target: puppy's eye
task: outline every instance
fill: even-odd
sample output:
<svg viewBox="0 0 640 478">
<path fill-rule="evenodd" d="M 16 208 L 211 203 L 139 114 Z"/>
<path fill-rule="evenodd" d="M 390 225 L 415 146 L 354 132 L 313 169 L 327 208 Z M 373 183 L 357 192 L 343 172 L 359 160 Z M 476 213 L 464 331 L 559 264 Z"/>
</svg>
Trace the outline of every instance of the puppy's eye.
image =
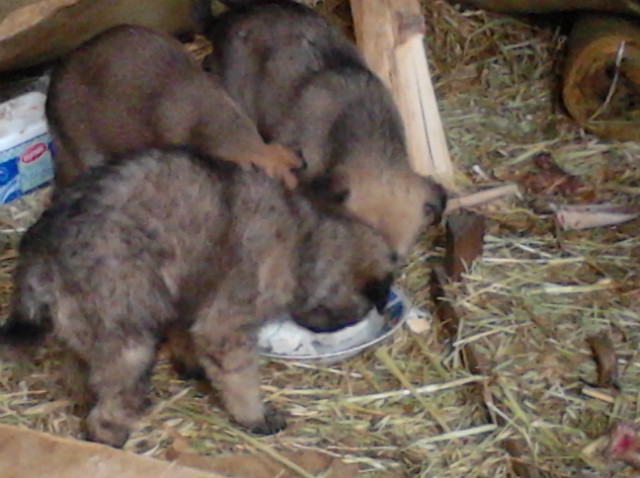
<svg viewBox="0 0 640 478">
<path fill-rule="evenodd" d="M 309 184 L 308 189 L 315 197 L 321 200 L 336 204 L 343 204 L 348 198 L 350 193 L 349 189 L 338 187 L 330 177 L 322 177 L 316 179 Z"/>
<path fill-rule="evenodd" d="M 426 202 L 423 206 L 423 211 L 424 217 L 428 219 L 429 224 L 433 224 L 434 225 L 439 224 L 442 220 L 442 214 L 446 205 L 434 204 L 430 202 Z"/>
<path fill-rule="evenodd" d="M 347 190 L 344 191 L 337 191 L 332 193 L 331 196 L 332 200 L 337 203 L 342 204 L 348 199 L 350 192 Z"/>
<path fill-rule="evenodd" d="M 399 255 L 395 252 L 391 252 L 389 255 L 389 259 L 392 264 L 397 264 L 399 260 Z"/>
<path fill-rule="evenodd" d="M 423 204 L 423 212 L 426 218 L 430 219 L 432 224 L 439 224 L 442 220 L 442 215 L 447 206 L 448 196 L 447 192 L 443 186 L 430 180 L 431 198 Z"/>
</svg>

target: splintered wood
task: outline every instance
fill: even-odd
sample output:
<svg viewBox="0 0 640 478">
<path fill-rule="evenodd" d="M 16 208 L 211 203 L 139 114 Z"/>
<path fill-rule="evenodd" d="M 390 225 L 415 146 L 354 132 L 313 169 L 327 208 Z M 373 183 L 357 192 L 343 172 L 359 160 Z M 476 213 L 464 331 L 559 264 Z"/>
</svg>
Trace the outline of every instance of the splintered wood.
<svg viewBox="0 0 640 478">
<path fill-rule="evenodd" d="M 353 16 L 356 41 L 369 66 L 382 80 L 392 92 L 404 123 L 407 139 L 410 161 L 414 170 L 423 176 L 432 176 L 450 190 L 455 190 L 454 177 L 454 170 L 446 143 L 446 139 L 429 70 L 426 53 L 423 42 L 425 31 L 424 18 L 418 0 L 351 0 L 351 7 Z"/>
</svg>

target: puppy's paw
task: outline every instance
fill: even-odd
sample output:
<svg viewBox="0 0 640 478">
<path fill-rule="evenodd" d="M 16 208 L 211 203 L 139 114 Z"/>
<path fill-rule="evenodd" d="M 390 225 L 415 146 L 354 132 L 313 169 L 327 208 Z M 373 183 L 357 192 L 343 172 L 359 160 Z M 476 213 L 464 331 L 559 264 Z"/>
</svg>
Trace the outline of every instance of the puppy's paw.
<svg viewBox="0 0 640 478">
<path fill-rule="evenodd" d="M 263 170 L 271 177 L 282 180 L 289 189 L 293 189 L 298 185 L 298 180 L 293 171 L 305 169 L 306 164 L 302 156 L 290 149 L 279 144 L 269 144 L 265 145 L 264 154 L 256 157 L 252 158 L 252 163 L 259 168 Z"/>
<path fill-rule="evenodd" d="M 269 406 L 265 406 L 264 422 L 259 424 L 252 425 L 249 430 L 256 435 L 272 435 L 284 430 L 287 426 L 286 420 L 280 412 L 274 408 Z"/>
<path fill-rule="evenodd" d="M 129 438 L 130 430 L 125 426 L 90 415 L 88 419 L 85 435 L 87 441 L 99 443 L 108 445 L 114 448 L 122 448 Z"/>
</svg>

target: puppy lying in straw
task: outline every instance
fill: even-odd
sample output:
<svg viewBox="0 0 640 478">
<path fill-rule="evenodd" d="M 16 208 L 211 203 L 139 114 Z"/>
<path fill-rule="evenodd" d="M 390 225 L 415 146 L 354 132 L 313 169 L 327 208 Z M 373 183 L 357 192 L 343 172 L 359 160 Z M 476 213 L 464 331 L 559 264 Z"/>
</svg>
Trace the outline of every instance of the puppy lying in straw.
<svg viewBox="0 0 640 478">
<path fill-rule="evenodd" d="M 209 379 L 221 389 L 223 404 L 236 422 L 257 433 L 268 434 L 284 429 L 285 422 L 277 413 L 265 410 L 261 399 L 256 347 L 258 329 L 270 319 L 288 312 L 298 324 L 315 331 L 334 331 L 359 321 L 373 307 L 384 308 L 392 279 L 392 251 L 378 232 L 359 220 L 316 210 L 309 200 L 258 171 L 243 172 L 231 162 L 196 155 L 181 149 L 147 150 L 130 154 L 81 174 L 71 186 L 55 190 L 51 205 L 21 239 L 11 316 L 0 330 L 0 341 L 10 344 L 32 341 L 51 333 L 88 365 L 88 385 L 98 400 L 87 418 L 87 438 L 120 448 L 126 441 L 132 424 L 142 412 L 158 342 L 175 331 L 189 331 L 198 358 Z"/>
<path fill-rule="evenodd" d="M 276 141 L 302 153 L 308 167 L 299 178 L 326 203 L 348 211 L 378 229 L 398 254 L 405 256 L 425 226 L 439 221 L 446 199 L 443 187 L 415 173 L 410 167 L 402 122 L 390 93 L 378 77 L 368 69 L 356 47 L 320 15 L 304 5 L 288 0 L 221 0 L 230 9 L 217 18 L 209 35 L 215 50 L 204 62 L 212 75 L 220 77 L 226 90 L 257 124 L 260 132 L 267 141 Z"/>
<path fill-rule="evenodd" d="M 141 26 L 124 25 L 111 28 L 88 41 L 63 59 L 53 70 L 46 106 L 46 115 L 54 138 L 55 158 L 55 181 L 57 185 L 69 184 L 81 171 L 104 163 L 109 156 L 143 148 L 162 147 L 170 145 L 187 144 L 206 154 L 222 157 L 246 167 L 252 164 L 264 169 L 269 175 L 281 178 L 291 187 L 296 186 L 296 178 L 290 170 L 302 164 L 301 159 L 289 150 L 277 144 L 265 145 L 255 125 L 225 92 L 216 79 L 206 74 L 176 39 Z"/>
</svg>

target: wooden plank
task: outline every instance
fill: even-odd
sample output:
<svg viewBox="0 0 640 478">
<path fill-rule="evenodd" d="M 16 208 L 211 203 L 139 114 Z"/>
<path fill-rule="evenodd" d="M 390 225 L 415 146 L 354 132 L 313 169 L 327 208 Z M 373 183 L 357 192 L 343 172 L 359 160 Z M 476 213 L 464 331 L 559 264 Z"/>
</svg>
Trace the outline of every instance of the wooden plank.
<svg viewBox="0 0 640 478">
<path fill-rule="evenodd" d="M 180 465 L 174 462 L 163 461 L 112 448 L 104 445 L 61 437 L 25 428 L 0 424 L 0 477 L 5 478 L 169 478 L 226 478 L 221 475 Z"/>
<path fill-rule="evenodd" d="M 123 23 L 131 23 L 150 27 L 174 35 L 185 35 L 202 31 L 210 20 L 210 0 L 12 0 L 8 3 L 4 0 L 0 0 L 0 72 L 20 69 L 51 61 L 67 53 L 85 41 L 104 30 Z"/>
<path fill-rule="evenodd" d="M 431 81 L 424 41 L 425 28 L 423 15 L 418 0 L 351 0 L 351 6 L 354 23 L 356 41 L 369 66 L 382 80 L 392 92 L 405 126 L 409 156 L 412 168 L 421 175 L 432 176 L 450 190 L 455 190 L 455 169 L 451 160 L 433 86 Z"/>
</svg>

